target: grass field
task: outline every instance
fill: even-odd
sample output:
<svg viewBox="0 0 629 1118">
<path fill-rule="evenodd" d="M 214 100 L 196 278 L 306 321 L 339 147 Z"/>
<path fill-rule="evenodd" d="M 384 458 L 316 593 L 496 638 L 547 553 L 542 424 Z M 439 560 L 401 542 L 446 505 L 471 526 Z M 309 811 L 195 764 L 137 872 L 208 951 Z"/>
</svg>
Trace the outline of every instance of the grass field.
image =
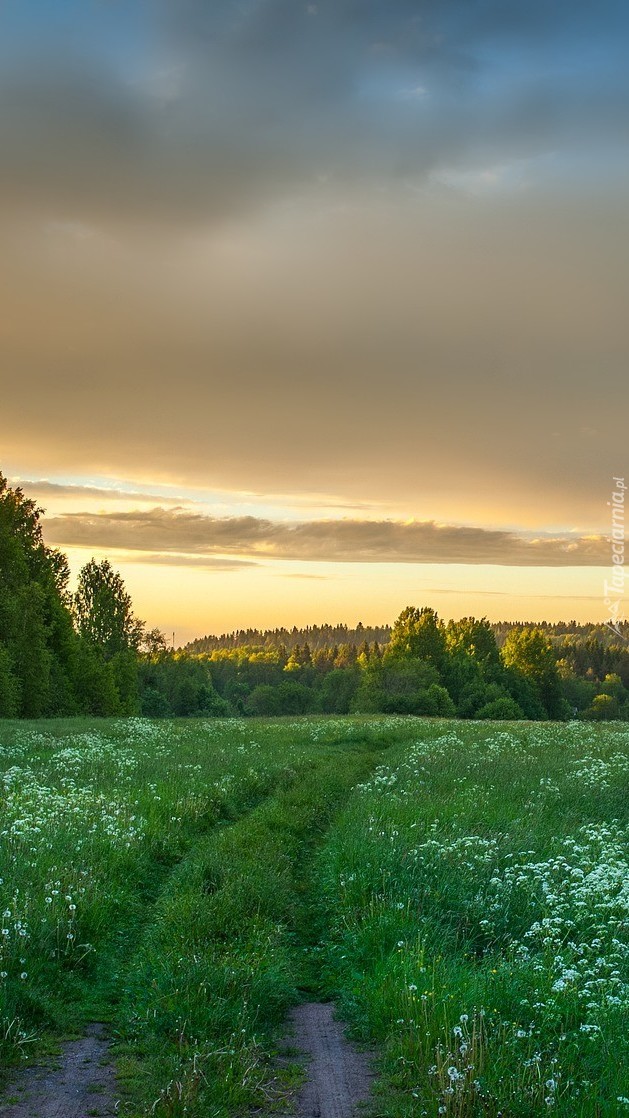
<svg viewBox="0 0 629 1118">
<path fill-rule="evenodd" d="M 452 1115 L 524 1118 L 550 1111 L 565 1118 L 596 1118 L 629 1113 L 628 781 L 629 732 L 615 726 L 482 724 L 406 718 L 353 717 L 268 720 L 0 722 L 0 761 L 2 782 L 0 1048 L 4 1068 L 97 1020 L 108 1020 L 125 1092 L 125 1114 L 217 1118 L 276 1106 L 278 1085 L 270 1057 L 288 1008 L 302 997 L 333 997 L 356 1036 L 376 1046 L 381 1058 L 375 1111 L 378 1116 Z"/>
</svg>

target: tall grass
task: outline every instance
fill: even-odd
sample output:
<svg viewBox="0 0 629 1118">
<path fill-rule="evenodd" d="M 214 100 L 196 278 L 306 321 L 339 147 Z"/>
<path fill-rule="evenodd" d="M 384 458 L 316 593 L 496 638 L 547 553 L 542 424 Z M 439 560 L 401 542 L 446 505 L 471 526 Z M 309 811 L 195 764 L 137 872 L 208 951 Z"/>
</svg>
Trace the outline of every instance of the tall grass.
<svg viewBox="0 0 629 1118">
<path fill-rule="evenodd" d="M 384 1055 L 383 1093 L 378 1114 L 530 1117 L 548 1111 L 570 1118 L 629 1114 L 628 1056 L 629 958 L 626 923 L 629 915 L 628 810 L 629 736 L 625 730 L 582 725 L 508 728 L 424 724 L 413 746 L 396 752 L 358 792 L 332 829 L 319 865 L 321 902 L 328 914 L 328 926 L 320 952 L 328 983 L 359 1036 L 380 1042 Z"/>
<path fill-rule="evenodd" d="M 379 1118 L 449 1115 L 459 1118 L 528 1118 L 548 1111 L 564 1118 L 607 1118 L 629 1112 L 628 1054 L 629 736 L 622 727 L 463 724 L 437 720 L 365 717 L 152 722 L 146 720 L 0 723 L 0 913 L 0 1054 L 4 1065 L 91 1020 L 108 1020 L 126 1093 L 120 1112 L 132 1118 L 225 1118 L 251 1109 L 273 1110 L 276 1085 L 269 1055 L 287 1008 L 305 993 L 335 996 L 356 1034 L 379 1047 L 383 1075 L 374 1109 Z"/>
</svg>

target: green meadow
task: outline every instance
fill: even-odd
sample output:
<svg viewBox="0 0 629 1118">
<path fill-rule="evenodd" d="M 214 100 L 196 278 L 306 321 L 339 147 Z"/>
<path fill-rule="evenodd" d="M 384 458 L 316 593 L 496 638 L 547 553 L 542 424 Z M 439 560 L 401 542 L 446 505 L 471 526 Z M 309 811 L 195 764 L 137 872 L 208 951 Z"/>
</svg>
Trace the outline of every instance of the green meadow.
<svg viewBox="0 0 629 1118">
<path fill-rule="evenodd" d="M 302 999 L 333 999 L 353 1036 L 376 1051 L 378 1075 L 372 1110 L 381 1118 L 433 1115 L 529 1118 L 549 1111 L 564 1118 L 604 1118 L 629 1113 L 628 775 L 629 733 L 621 724 L 479 723 L 408 717 L 358 716 L 283 719 L 81 720 L 0 723 L 1 848 L 0 1047 L 3 1075 L 98 1020 L 107 1022 L 128 1118 L 217 1118 L 282 1109 L 291 1074 L 272 1061 L 288 1010 Z"/>
</svg>

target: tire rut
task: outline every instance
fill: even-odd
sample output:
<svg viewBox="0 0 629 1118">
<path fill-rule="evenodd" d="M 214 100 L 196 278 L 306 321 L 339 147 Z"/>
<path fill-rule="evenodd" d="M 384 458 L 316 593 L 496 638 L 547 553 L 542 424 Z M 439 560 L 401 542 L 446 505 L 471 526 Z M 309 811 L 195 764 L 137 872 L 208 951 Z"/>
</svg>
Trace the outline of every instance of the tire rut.
<svg viewBox="0 0 629 1118">
<path fill-rule="evenodd" d="M 368 1101 L 374 1076 L 369 1056 L 355 1048 L 345 1037 L 342 1023 L 333 1017 L 334 1005 L 322 1003 L 306 1003 L 294 1008 L 289 1017 L 293 1031 L 284 1043 L 298 1049 L 307 1059 L 307 1080 L 295 1096 L 294 1109 L 291 1113 L 296 1118 L 353 1118 L 359 1105 Z"/>
<path fill-rule="evenodd" d="M 57 1066 L 30 1066 L 19 1071 L 6 1089 L 5 1096 L 13 1101 L 0 1104 L 0 1118 L 97 1118 L 110 1118 L 117 1114 L 117 1101 L 115 1071 L 109 1057 L 109 1044 L 104 1034 L 104 1025 L 91 1025 L 83 1037 L 65 1044 Z"/>
</svg>

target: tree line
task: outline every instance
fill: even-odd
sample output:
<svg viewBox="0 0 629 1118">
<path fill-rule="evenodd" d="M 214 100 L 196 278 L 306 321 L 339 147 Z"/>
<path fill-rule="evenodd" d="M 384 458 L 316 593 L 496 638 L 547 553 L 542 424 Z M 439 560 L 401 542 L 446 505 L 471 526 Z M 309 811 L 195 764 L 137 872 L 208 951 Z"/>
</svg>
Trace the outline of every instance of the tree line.
<svg viewBox="0 0 629 1118">
<path fill-rule="evenodd" d="M 194 654 L 200 654 L 225 649 L 234 649 L 245 646 L 251 647 L 280 648 L 291 650 L 297 645 L 307 644 L 312 652 L 329 649 L 343 644 L 352 644 L 359 646 L 364 642 L 386 644 L 391 636 L 391 625 L 366 626 L 359 622 L 354 628 L 341 623 L 288 628 L 284 627 L 262 630 L 255 628 L 241 629 L 219 635 L 206 635 L 190 642 L 185 646 L 185 650 Z"/>
<path fill-rule="evenodd" d="M 243 647 L 284 648 L 291 650 L 296 646 L 307 643 L 312 652 L 328 649 L 335 645 L 348 644 L 358 646 L 366 641 L 370 644 L 374 642 L 384 645 L 390 641 L 392 625 L 366 626 L 359 622 L 354 628 L 343 624 L 324 624 L 301 627 L 264 629 L 252 628 L 236 630 L 218 635 L 207 635 L 194 639 L 185 646 L 186 651 L 196 654 Z M 556 646 L 566 637 L 595 641 L 603 647 L 618 646 L 618 633 L 624 640 L 629 641 L 629 622 L 621 621 L 616 633 L 603 623 L 579 623 L 575 620 L 557 622 L 522 620 L 491 622 L 490 626 L 500 648 L 511 629 L 538 628 L 548 635 Z"/>
<path fill-rule="evenodd" d="M 492 625 L 485 619 L 468 618 L 444 623 L 431 608 L 406 607 L 392 627 L 313 626 L 307 629 L 242 630 L 225 638 L 204 638 L 182 650 L 169 649 L 161 632 L 148 629 L 134 614 L 132 602 L 121 578 L 108 561 L 91 560 L 80 570 L 76 591 L 70 593 L 67 557 L 44 544 L 40 508 L 0 474 L 0 716 L 33 718 L 80 715 L 212 716 L 371 712 L 491 719 L 562 719 L 572 717 L 619 719 L 629 718 L 629 648 L 612 642 L 607 631 L 589 625 L 583 632 L 544 625 Z"/>
</svg>

